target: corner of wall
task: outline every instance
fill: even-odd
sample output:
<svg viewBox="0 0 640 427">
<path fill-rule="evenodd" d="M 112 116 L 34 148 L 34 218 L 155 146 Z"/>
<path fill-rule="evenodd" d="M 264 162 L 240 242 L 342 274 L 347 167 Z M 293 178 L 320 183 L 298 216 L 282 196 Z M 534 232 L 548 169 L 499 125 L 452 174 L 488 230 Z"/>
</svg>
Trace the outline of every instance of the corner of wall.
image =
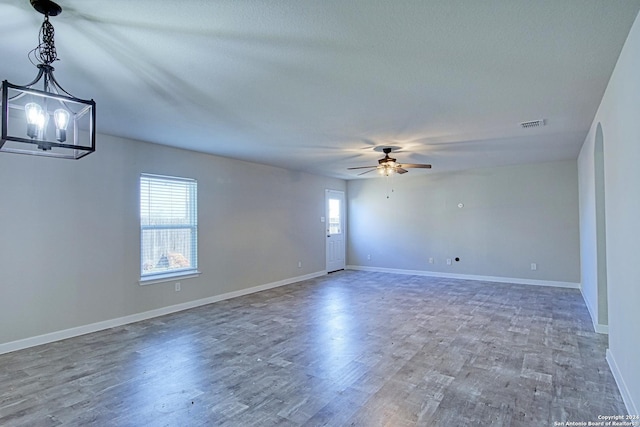
<svg viewBox="0 0 640 427">
<path fill-rule="evenodd" d="M 580 288 L 581 294 L 589 313 L 595 332 L 601 334 L 608 334 L 608 325 L 601 324 L 598 322 L 597 309 L 591 306 L 589 299 L 585 295 L 582 284 L 580 284 Z"/>
</svg>

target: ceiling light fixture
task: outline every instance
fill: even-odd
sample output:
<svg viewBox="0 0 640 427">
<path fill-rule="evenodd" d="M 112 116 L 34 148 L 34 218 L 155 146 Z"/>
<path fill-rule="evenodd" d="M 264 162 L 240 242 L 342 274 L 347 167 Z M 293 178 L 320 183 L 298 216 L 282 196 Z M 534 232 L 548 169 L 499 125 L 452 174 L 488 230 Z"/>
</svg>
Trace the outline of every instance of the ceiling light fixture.
<svg viewBox="0 0 640 427">
<path fill-rule="evenodd" d="M 384 164 L 380 164 L 377 168 L 378 172 L 382 175 L 387 177 L 390 176 L 394 175 L 399 167 L 395 162 L 389 162 Z"/>
<path fill-rule="evenodd" d="M 75 97 L 60 86 L 53 74 L 54 68 L 51 64 L 58 59 L 54 42 L 54 27 L 49 21 L 49 16 L 57 16 L 63 9 L 51 0 L 30 0 L 34 9 L 44 15 L 44 21 L 40 29 L 38 46 L 29 53 L 30 59 L 38 69 L 38 74 L 32 82 L 24 86 L 20 86 L 10 83 L 6 79 L 2 82 L 1 105 L 1 129 L 0 152 L 6 152 L 74 159 L 78 159 L 95 151 L 95 130 L 96 106 L 94 100 L 84 100 Z M 42 80 L 43 84 L 42 91 L 32 87 Z"/>
<path fill-rule="evenodd" d="M 393 147 L 384 147 L 380 149 L 385 155 L 383 158 L 378 160 L 378 165 L 376 166 L 350 167 L 349 170 L 362 169 L 370 169 L 357 175 L 363 175 L 377 169 L 380 174 L 387 177 L 396 174 L 403 174 L 408 172 L 406 168 L 425 168 L 430 169 L 432 165 L 426 164 L 400 164 L 396 162 L 396 159 L 389 156 L 393 149 Z"/>
<path fill-rule="evenodd" d="M 387 177 L 394 175 L 397 171 L 397 169 L 401 166 L 396 163 L 396 159 L 389 156 L 391 152 L 391 148 L 383 148 L 383 152 L 385 153 L 385 158 L 378 160 L 379 164 L 377 168 L 380 174 Z"/>
</svg>

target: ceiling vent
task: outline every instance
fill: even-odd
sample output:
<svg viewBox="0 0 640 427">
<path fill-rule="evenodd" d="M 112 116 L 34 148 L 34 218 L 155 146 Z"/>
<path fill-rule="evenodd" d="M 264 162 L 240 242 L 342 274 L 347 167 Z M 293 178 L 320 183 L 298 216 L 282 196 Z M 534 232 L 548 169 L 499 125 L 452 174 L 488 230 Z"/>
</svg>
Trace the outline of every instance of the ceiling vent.
<svg viewBox="0 0 640 427">
<path fill-rule="evenodd" d="M 520 123 L 520 126 L 525 129 L 531 128 L 544 126 L 546 124 L 545 123 L 544 119 L 539 119 L 541 120 L 528 121 Z"/>
</svg>

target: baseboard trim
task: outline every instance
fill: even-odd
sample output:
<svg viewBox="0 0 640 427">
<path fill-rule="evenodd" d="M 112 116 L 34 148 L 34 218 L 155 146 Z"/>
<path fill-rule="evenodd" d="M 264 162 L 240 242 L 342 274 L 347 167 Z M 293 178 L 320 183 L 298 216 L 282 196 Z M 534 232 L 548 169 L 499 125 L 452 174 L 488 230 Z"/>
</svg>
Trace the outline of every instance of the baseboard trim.
<svg viewBox="0 0 640 427">
<path fill-rule="evenodd" d="M 605 334 L 608 335 L 608 325 L 600 324 L 597 322 L 597 318 L 584 293 L 582 287 L 580 287 L 581 293 L 582 296 L 591 318 L 595 333 Z"/>
<path fill-rule="evenodd" d="M 295 277 L 222 294 L 183 303 L 160 308 L 144 312 L 81 326 L 0 344 L 0 354 L 3 354 L 36 346 L 95 332 L 177 312 L 225 300 L 295 283 L 323 276 L 327 274 L 326 270 Z"/>
<path fill-rule="evenodd" d="M 601 334 L 607 335 L 609 334 L 608 325 L 604 325 L 596 323 L 593 323 L 594 329 L 595 332 Z"/>
<path fill-rule="evenodd" d="M 627 410 L 627 414 L 633 415 L 640 414 L 638 407 L 633 401 L 632 397 L 616 362 L 613 354 L 610 349 L 606 349 L 606 359 L 610 368 L 622 397 Z"/>
<path fill-rule="evenodd" d="M 517 284 L 558 287 L 563 288 L 580 289 L 580 284 L 573 282 L 552 281 L 544 280 L 537 280 L 518 278 L 513 278 L 493 276 L 487 276 L 447 273 L 437 272 L 422 270 L 410 270 L 374 267 L 354 265 L 348 265 L 346 269 L 355 270 L 377 272 L 411 275 L 434 277 L 469 280 Z"/>
</svg>

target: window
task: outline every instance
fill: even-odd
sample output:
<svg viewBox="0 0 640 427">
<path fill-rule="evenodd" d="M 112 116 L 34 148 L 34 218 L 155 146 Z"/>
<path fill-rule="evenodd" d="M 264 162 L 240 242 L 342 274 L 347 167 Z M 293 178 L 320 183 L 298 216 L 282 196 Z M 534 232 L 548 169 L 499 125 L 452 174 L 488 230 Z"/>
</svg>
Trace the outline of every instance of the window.
<svg viewBox="0 0 640 427">
<path fill-rule="evenodd" d="M 341 214 L 340 199 L 329 198 L 329 234 L 333 235 L 336 234 L 341 234 L 341 228 L 340 230 L 341 222 L 340 216 Z"/>
<path fill-rule="evenodd" d="M 140 218 L 141 240 L 141 282 L 197 273 L 197 181 L 192 179 L 145 174 L 140 175 Z"/>
</svg>

